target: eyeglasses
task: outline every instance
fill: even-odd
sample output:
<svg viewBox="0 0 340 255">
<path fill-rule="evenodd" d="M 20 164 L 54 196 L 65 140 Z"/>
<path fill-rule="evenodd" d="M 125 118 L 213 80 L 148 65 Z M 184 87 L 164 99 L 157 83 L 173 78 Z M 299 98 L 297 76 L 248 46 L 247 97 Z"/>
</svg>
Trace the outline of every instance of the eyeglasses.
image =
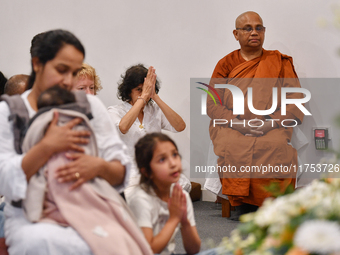
<svg viewBox="0 0 340 255">
<path fill-rule="evenodd" d="M 250 26 L 245 26 L 247 27 L 240 28 L 236 28 L 236 30 L 241 30 L 245 33 L 251 33 L 254 29 L 254 28 Z M 265 31 L 265 27 L 263 26 L 256 26 L 255 28 L 256 32 L 261 33 Z"/>
</svg>

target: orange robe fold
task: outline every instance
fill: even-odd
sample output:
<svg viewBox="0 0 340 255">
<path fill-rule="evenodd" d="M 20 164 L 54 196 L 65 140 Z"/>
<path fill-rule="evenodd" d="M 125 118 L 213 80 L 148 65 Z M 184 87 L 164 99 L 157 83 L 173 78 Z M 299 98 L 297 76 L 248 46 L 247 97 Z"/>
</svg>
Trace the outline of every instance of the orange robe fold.
<svg viewBox="0 0 340 255">
<path fill-rule="evenodd" d="M 286 115 L 281 115 L 281 87 L 300 87 L 293 65 L 291 57 L 282 54 L 278 51 L 271 51 L 263 50 L 262 56 L 248 61 L 243 60 L 240 50 L 236 50 L 220 60 L 216 66 L 209 85 L 220 84 L 233 84 L 243 91 L 244 99 L 244 115 L 237 116 L 233 114 L 233 98 L 231 92 L 227 89 L 216 89 L 222 100 L 222 105 L 214 103 L 212 99 L 208 96 L 207 105 L 207 113 L 211 119 L 225 119 L 229 121 L 237 117 L 241 120 L 260 119 L 275 119 L 279 127 L 260 137 L 248 137 L 226 125 L 217 125 L 213 128 L 213 121 L 211 121 L 209 130 L 215 153 L 219 157 L 218 166 L 234 166 L 238 171 L 234 173 L 221 173 L 222 193 L 228 195 L 231 205 L 236 206 L 247 203 L 260 206 L 265 198 L 271 195 L 263 189 L 273 182 L 279 182 L 281 189 L 285 189 L 289 184 L 295 184 L 294 165 L 297 165 L 297 152 L 289 143 L 294 129 L 281 126 L 281 121 L 287 119 L 295 120 L 299 125 L 302 121 L 304 114 L 293 104 L 288 104 L 286 108 Z M 278 102 L 274 112 L 266 116 L 255 115 L 248 108 L 248 87 L 253 89 L 252 104 L 256 110 L 266 110 L 272 107 L 273 86 L 278 88 Z M 260 173 L 248 172 L 240 173 L 241 168 L 252 167 L 256 169 L 272 166 L 279 170 L 279 174 Z M 302 93 L 288 93 L 286 98 L 302 98 Z M 284 125 L 291 125 L 294 121 L 285 121 Z M 285 173 L 282 167 L 290 170 Z"/>
</svg>

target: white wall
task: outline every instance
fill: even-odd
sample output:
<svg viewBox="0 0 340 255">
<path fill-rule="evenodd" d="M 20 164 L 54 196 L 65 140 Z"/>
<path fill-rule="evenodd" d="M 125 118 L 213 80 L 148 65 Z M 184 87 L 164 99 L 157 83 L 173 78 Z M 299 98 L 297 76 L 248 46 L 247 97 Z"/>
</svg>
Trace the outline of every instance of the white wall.
<svg viewBox="0 0 340 255">
<path fill-rule="evenodd" d="M 0 70 L 8 77 L 15 74 L 30 72 L 29 46 L 31 38 L 37 33 L 51 29 L 60 28 L 72 31 L 81 39 L 86 49 L 86 61 L 96 68 L 101 78 L 104 89 L 98 94 L 106 106 L 119 103 L 116 97 L 117 82 L 126 68 L 139 62 L 156 67 L 156 71 L 162 82 L 160 97 L 184 117 L 188 127 L 183 133 L 171 135 L 179 145 L 183 158 L 185 167 L 189 169 L 190 113 L 189 104 L 190 100 L 189 91 L 190 77 L 210 77 L 215 65 L 220 58 L 239 47 L 232 34 L 235 18 L 244 11 L 255 10 L 261 15 L 267 28 L 264 49 L 276 49 L 293 56 L 296 70 L 300 77 L 340 77 L 340 58 L 336 53 L 340 45 L 340 31 L 331 26 L 324 28 L 318 26 L 317 21 L 322 17 L 330 21 L 334 18 L 331 5 L 334 1 L 318 0 L 303 1 L 289 0 L 245 0 L 241 1 L 225 0 L 173 0 L 169 1 L 159 0 L 107 0 L 61 0 L 57 1 L 35 0 L 26 1 L 14 0 L 0 0 Z M 320 121 L 321 125 L 331 125 L 332 118 L 340 109 L 333 109 L 330 113 L 320 119 L 312 119 L 316 124 Z M 327 110 L 322 108 L 323 102 L 338 100 L 340 89 L 318 102 L 317 107 L 320 112 Z M 304 156 L 307 160 L 322 156 L 310 147 L 309 152 Z M 334 134 L 332 139 L 340 141 L 339 134 Z M 301 127 L 307 131 L 311 128 L 307 125 Z"/>
</svg>

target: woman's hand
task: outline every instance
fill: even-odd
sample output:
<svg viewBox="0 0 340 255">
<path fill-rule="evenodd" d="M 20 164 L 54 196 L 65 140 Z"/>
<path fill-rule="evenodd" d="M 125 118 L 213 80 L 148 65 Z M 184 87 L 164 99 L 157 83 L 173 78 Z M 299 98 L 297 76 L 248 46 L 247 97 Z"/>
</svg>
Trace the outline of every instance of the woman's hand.
<svg viewBox="0 0 340 255">
<path fill-rule="evenodd" d="M 102 158 L 92 156 L 82 153 L 66 153 L 67 158 L 72 161 L 64 166 L 63 166 L 56 170 L 55 175 L 56 179 L 60 182 L 69 182 L 73 181 L 75 183 L 70 187 L 70 191 L 71 190 L 75 189 L 80 186 L 84 183 L 98 176 L 103 160 Z"/>
<path fill-rule="evenodd" d="M 155 67 L 154 69 L 151 65 L 148 70 L 148 72 L 143 84 L 142 93 L 141 97 L 147 102 L 154 96 L 155 92 L 155 86 L 157 74 L 156 76 L 155 71 Z"/>
<path fill-rule="evenodd" d="M 76 189 L 84 183 L 96 177 L 100 177 L 108 182 L 112 186 L 120 185 L 123 183 L 125 176 L 125 166 L 118 160 L 105 161 L 104 159 L 82 153 L 66 153 L 66 158 L 72 161 L 61 167 L 55 171 L 55 178 L 60 182 L 75 182 L 70 188 L 70 190 Z"/>
<path fill-rule="evenodd" d="M 82 122 L 82 118 L 76 118 L 70 121 L 63 126 L 57 126 L 59 114 L 58 112 L 54 112 L 54 116 L 48 128 L 42 141 L 46 146 L 48 148 L 52 149 L 54 153 L 71 150 L 80 152 L 84 152 L 83 148 L 78 144 L 86 144 L 89 142 L 88 138 L 90 135 L 90 131 L 80 130 L 72 130 L 74 126 L 78 125 Z"/>
<path fill-rule="evenodd" d="M 42 140 L 31 148 L 25 155 L 23 159 L 21 164 L 22 168 L 25 173 L 28 181 L 50 158 L 54 154 L 60 152 L 71 150 L 81 152 L 85 151 L 78 144 L 88 144 L 88 137 L 90 136 L 90 132 L 86 131 L 80 131 L 72 130 L 73 127 L 77 125 L 83 121 L 79 118 L 76 118 L 70 121 L 64 126 L 57 126 L 59 113 L 55 111 L 53 119 L 50 124 Z"/>
</svg>

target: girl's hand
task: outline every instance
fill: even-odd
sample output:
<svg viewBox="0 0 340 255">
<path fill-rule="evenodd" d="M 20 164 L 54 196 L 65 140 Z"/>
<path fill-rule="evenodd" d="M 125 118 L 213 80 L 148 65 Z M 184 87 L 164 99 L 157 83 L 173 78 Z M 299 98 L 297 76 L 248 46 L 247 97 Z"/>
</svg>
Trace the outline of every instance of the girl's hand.
<svg viewBox="0 0 340 255">
<path fill-rule="evenodd" d="M 156 77 L 155 70 L 151 65 L 148 70 L 148 72 L 143 84 L 142 93 L 141 97 L 147 102 L 148 102 L 151 97 L 152 99 L 154 94 L 155 89 Z"/>
<path fill-rule="evenodd" d="M 102 160 L 101 158 L 92 156 L 86 154 L 80 153 L 66 153 L 66 157 L 73 161 L 55 171 L 56 175 L 55 174 L 56 179 L 60 182 L 69 182 L 73 181 L 75 183 L 70 187 L 70 191 L 71 190 L 75 189 L 80 186 L 84 183 L 98 176 Z"/>
<path fill-rule="evenodd" d="M 183 191 L 182 190 L 181 203 L 181 209 L 183 213 L 181 220 L 181 225 L 185 225 L 186 224 L 190 222 L 188 222 L 187 213 L 187 204 L 186 197 Z"/>
<path fill-rule="evenodd" d="M 85 130 L 81 131 L 77 130 L 72 130 L 72 128 L 82 122 L 82 119 L 78 118 L 73 119 L 63 126 L 57 126 L 59 114 L 58 112 L 54 112 L 54 116 L 48 128 L 42 141 L 49 148 L 55 153 L 71 150 L 79 152 L 84 152 L 83 148 L 78 145 L 81 144 L 86 144 L 90 141 L 86 138 L 90 136 L 90 132 Z"/>
<path fill-rule="evenodd" d="M 184 212 L 183 207 L 183 200 L 182 196 L 184 196 L 181 186 L 178 184 L 176 184 L 173 189 L 171 198 L 168 201 L 168 205 L 170 216 L 169 218 L 174 218 L 178 220 L 178 222 L 181 222 L 183 217 L 184 217 L 184 214 L 186 214 L 186 207 Z"/>
</svg>

